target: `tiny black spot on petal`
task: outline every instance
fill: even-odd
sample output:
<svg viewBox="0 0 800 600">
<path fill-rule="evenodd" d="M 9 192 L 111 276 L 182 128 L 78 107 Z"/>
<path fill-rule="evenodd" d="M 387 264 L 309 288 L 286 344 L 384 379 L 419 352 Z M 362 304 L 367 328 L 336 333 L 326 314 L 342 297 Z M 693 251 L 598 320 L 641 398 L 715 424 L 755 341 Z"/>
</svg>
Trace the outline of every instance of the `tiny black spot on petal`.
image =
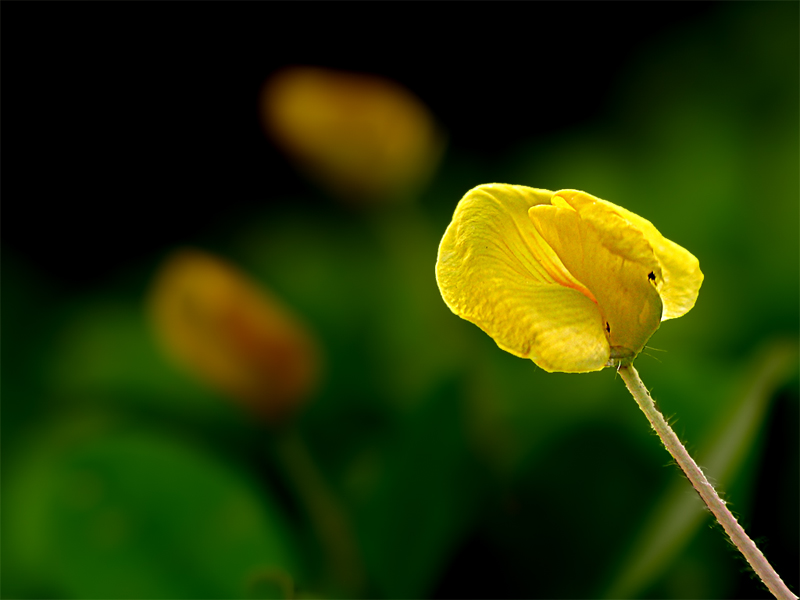
<svg viewBox="0 0 800 600">
<path fill-rule="evenodd" d="M 656 279 L 656 277 L 653 271 L 651 271 L 648 275 L 648 279 L 651 281 L 655 281 Z"/>
<path fill-rule="evenodd" d="M 606 322 L 606 329 L 607 333 L 610 333 L 610 326 L 608 322 Z"/>
</svg>

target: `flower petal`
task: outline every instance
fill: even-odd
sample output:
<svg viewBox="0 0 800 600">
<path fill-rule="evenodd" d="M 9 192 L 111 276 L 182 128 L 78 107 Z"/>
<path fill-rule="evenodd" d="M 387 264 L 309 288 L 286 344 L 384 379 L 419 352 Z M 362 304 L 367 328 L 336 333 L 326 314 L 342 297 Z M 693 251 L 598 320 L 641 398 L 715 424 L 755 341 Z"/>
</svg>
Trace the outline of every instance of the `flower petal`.
<svg viewBox="0 0 800 600">
<path fill-rule="evenodd" d="M 534 206 L 529 211 L 530 219 L 543 238 L 552 248 L 572 275 L 584 284 L 596 299 L 611 348 L 611 358 L 633 358 L 643 349 L 644 345 L 660 324 L 662 313 L 662 303 L 657 289 L 651 282 L 653 277 L 660 278 L 660 267 L 651 247 L 640 231 L 606 206 L 594 202 L 592 197 L 582 192 L 568 191 L 554 194 L 551 206 Z"/>
<path fill-rule="evenodd" d="M 491 184 L 473 188 L 460 202 L 440 245 L 436 269 L 437 281 L 444 300 L 455 314 L 476 324 L 494 339 L 500 347 L 518 356 L 529 358 L 546 371 L 584 372 L 602 369 L 608 361 L 611 352 L 603 328 L 603 320 L 590 290 L 572 275 L 550 246 L 543 239 L 527 216 L 529 207 L 548 204 L 552 195 L 550 191 L 518 186 Z"/>
<path fill-rule="evenodd" d="M 663 306 L 662 321 L 682 316 L 694 307 L 704 278 L 697 258 L 681 246 L 665 238 L 651 222 L 621 207 L 607 201 L 573 190 L 565 190 L 557 194 L 572 198 L 568 201 L 585 205 L 587 196 L 595 203 L 606 207 L 627 221 L 641 232 L 652 248 L 661 267 L 662 275 L 655 283 L 662 300 Z"/>
</svg>

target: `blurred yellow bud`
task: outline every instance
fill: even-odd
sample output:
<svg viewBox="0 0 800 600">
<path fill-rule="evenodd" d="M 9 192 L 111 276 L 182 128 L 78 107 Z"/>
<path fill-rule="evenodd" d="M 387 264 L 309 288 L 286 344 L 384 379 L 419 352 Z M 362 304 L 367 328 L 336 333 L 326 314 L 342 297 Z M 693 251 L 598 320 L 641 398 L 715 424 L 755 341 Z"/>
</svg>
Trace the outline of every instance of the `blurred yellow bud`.
<svg viewBox="0 0 800 600">
<path fill-rule="evenodd" d="M 309 397 L 317 381 L 319 366 L 317 347 L 307 329 L 275 296 L 260 288 L 234 267 L 219 258 L 197 250 L 184 249 L 176 252 L 166 259 L 155 278 L 149 297 L 149 310 L 156 333 L 167 353 L 200 379 L 243 404 L 268 422 L 275 423 L 283 419 Z"/>
<path fill-rule="evenodd" d="M 275 73 L 263 87 L 260 102 L 261 117 L 268 134 L 311 177 L 333 193 L 353 202 L 375 201 L 400 197 L 419 188 L 435 170 L 444 148 L 444 137 L 430 112 L 422 102 L 403 87 L 391 81 L 375 76 L 342 72 L 312 67 L 291 67 Z"/>
</svg>

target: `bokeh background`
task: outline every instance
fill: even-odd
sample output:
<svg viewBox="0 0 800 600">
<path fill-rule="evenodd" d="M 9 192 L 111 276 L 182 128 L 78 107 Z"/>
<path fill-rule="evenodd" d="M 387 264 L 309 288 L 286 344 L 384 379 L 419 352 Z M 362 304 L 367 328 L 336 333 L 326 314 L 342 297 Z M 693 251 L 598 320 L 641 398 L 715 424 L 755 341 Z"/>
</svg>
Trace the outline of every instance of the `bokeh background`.
<svg viewBox="0 0 800 600">
<path fill-rule="evenodd" d="M 2 464 L 2 594 L 4 598 L 513 597 L 542 598 L 769 598 L 698 503 L 613 370 L 583 375 L 548 374 L 500 350 L 481 330 L 451 314 L 438 294 L 433 273 L 437 246 L 459 198 L 474 185 L 496 181 L 553 189 L 577 187 L 643 215 L 698 257 L 706 278 L 695 309 L 658 330 L 636 365 L 660 406 L 789 586 L 799 590 L 798 306 L 800 246 L 798 4 L 746 3 L 447 4 L 422 7 L 363 5 L 3 5 Z M 188 246 L 217 266 L 187 277 L 188 294 L 214 322 L 184 321 L 186 314 L 152 307 L 165 262 Z M 278 98 L 271 84 L 298 65 L 326 69 Z"/>
</svg>

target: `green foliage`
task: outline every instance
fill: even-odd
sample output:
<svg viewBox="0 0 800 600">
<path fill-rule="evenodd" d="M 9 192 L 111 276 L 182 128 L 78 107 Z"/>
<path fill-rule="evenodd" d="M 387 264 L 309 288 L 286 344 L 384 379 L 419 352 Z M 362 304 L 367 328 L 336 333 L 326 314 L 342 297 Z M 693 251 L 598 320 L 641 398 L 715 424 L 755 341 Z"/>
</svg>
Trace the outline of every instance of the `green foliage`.
<svg viewBox="0 0 800 600">
<path fill-rule="evenodd" d="M 15 468 L 5 509 L 17 517 L 9 522 L 5 533 L 18 551 L 20 573 L 24 573 L 24 580 L 16 582 L 28 592 L 48 597 L 193 598 L 247 597 L 265 572 L 298 578 L 298 563 L 282 515 L 269 493 L 234 465 L 176 433 L 111 422 L 107 417 L 85 414 L 65 418 L 29 440 L 30 450 Z"/>
</svg>

